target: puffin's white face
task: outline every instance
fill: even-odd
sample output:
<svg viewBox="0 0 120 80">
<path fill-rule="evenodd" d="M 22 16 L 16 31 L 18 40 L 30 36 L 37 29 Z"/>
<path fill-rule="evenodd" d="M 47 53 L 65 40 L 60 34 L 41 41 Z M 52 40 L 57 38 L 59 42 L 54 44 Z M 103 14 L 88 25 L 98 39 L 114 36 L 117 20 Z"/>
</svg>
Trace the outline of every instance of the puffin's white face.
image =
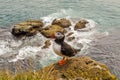
<svg viewBox="0 0 120 80">
<path fill-rule="evenodd" d="M 61 39 L 65 36 L 60 32 L 56 32 L 55 35 L 55 36 L 57 39 Z"/>
</svg>

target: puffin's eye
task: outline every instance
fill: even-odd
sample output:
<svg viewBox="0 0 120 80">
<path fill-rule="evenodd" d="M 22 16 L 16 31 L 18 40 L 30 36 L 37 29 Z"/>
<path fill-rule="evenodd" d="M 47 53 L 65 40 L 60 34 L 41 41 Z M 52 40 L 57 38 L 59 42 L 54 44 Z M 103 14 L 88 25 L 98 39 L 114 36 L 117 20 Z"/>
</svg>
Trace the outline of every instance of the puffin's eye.
<svg viewBox="0 0 120 80">
<path fill-rule="evenodd" d="M 60 35 L 60 33 L 57 33 L 57 35 Z"/>
</svg>

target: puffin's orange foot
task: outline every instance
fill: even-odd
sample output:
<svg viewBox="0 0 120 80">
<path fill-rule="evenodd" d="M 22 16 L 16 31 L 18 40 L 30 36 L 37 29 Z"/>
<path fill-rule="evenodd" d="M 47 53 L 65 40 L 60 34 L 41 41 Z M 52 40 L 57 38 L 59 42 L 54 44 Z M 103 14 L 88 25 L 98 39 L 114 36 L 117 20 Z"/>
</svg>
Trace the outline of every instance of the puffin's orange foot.
<svg viewBox="0 0 120 80">
<path fill-rule="evenodd" d="M 66 60 L 62 60 L 64 59 L 60 60 L 59 63 L 58 61 L 59 65 L 61 65 L 61 66 L 66 64 Z"/>
</svg>

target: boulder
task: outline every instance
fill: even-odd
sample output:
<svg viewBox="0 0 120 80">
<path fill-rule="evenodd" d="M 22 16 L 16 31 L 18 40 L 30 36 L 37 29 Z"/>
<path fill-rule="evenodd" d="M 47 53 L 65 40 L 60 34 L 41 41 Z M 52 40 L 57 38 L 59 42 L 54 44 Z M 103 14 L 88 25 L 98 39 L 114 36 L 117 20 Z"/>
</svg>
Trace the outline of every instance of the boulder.
<svg viewBox="0 0 120 80">
<path fill-rule="evenodd" d="M 86 20 L 81 20 L 77 22 L 74 28 L 74 30 L 85 28 L 87 23 L 89 22 Z"/>
<path fill-rule="evenodd" d="M 69 28 L 67 27 L 71 26 L 71 24 L 70 20 L 68 20 L 64 18 L 63 18 L 59 20 L 55 19 L 53 20 L 52 25 L 58 25 L 64 28 Z"/>
<path fill-rule="evenodd" d="M 49 80 L 117 80 L 116 76 L 115 76 L 112 74 L 110 72 L 107 66 L 106 65 L 99 62 L 97 62 L 94 60 L 88 57 L 82 56 L 81 57 L 75 58 L 73 58 L 67 59 L 67 63 L 64 65 L 62 65 L 62 66 L 57 63 L 54 64 L 49 66 L 42 69 L 42 72 L 44 72 L 44 74 L 42 74 L 42 77 L 46 77 L 47 78 L 48 76 Z"/>
<path fill-rule="evenodd" d="M 41 31 L 41 29 L 43 25 L 42 21 L 36 20 L 31 20 L 23 22 L 22 22 L 15 25 L 14 26 L 12 29 L 12 32 L 11 32 L 14 36 L 18 37 L 23 36 L 32 36 L 36 34 L 40 29 Z"/>
<path fill-rule="evenodd" d="M 48 38 L 52 38 L 53 37 L 54 39 L 54 33 L 58 32 L 56 31 L 60 31 L 64 33 L 67 31 L 65 29 L 57 25 L 48 25 L 48 26 L 42 29 L 41 32 L 44 36 Z"/>
</svg>

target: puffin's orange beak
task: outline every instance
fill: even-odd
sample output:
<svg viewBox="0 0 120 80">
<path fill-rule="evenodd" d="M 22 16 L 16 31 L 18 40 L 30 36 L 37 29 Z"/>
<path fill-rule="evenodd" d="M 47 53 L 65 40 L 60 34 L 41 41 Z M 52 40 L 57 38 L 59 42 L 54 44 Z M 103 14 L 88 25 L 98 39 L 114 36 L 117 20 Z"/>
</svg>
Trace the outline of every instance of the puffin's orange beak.
<svg viewBox="0 0 120 80">
<path fill-rule="evenodd" d="M 53 33 L 50 38 L 55 38 L 55 34 Z"/>
</svg>

